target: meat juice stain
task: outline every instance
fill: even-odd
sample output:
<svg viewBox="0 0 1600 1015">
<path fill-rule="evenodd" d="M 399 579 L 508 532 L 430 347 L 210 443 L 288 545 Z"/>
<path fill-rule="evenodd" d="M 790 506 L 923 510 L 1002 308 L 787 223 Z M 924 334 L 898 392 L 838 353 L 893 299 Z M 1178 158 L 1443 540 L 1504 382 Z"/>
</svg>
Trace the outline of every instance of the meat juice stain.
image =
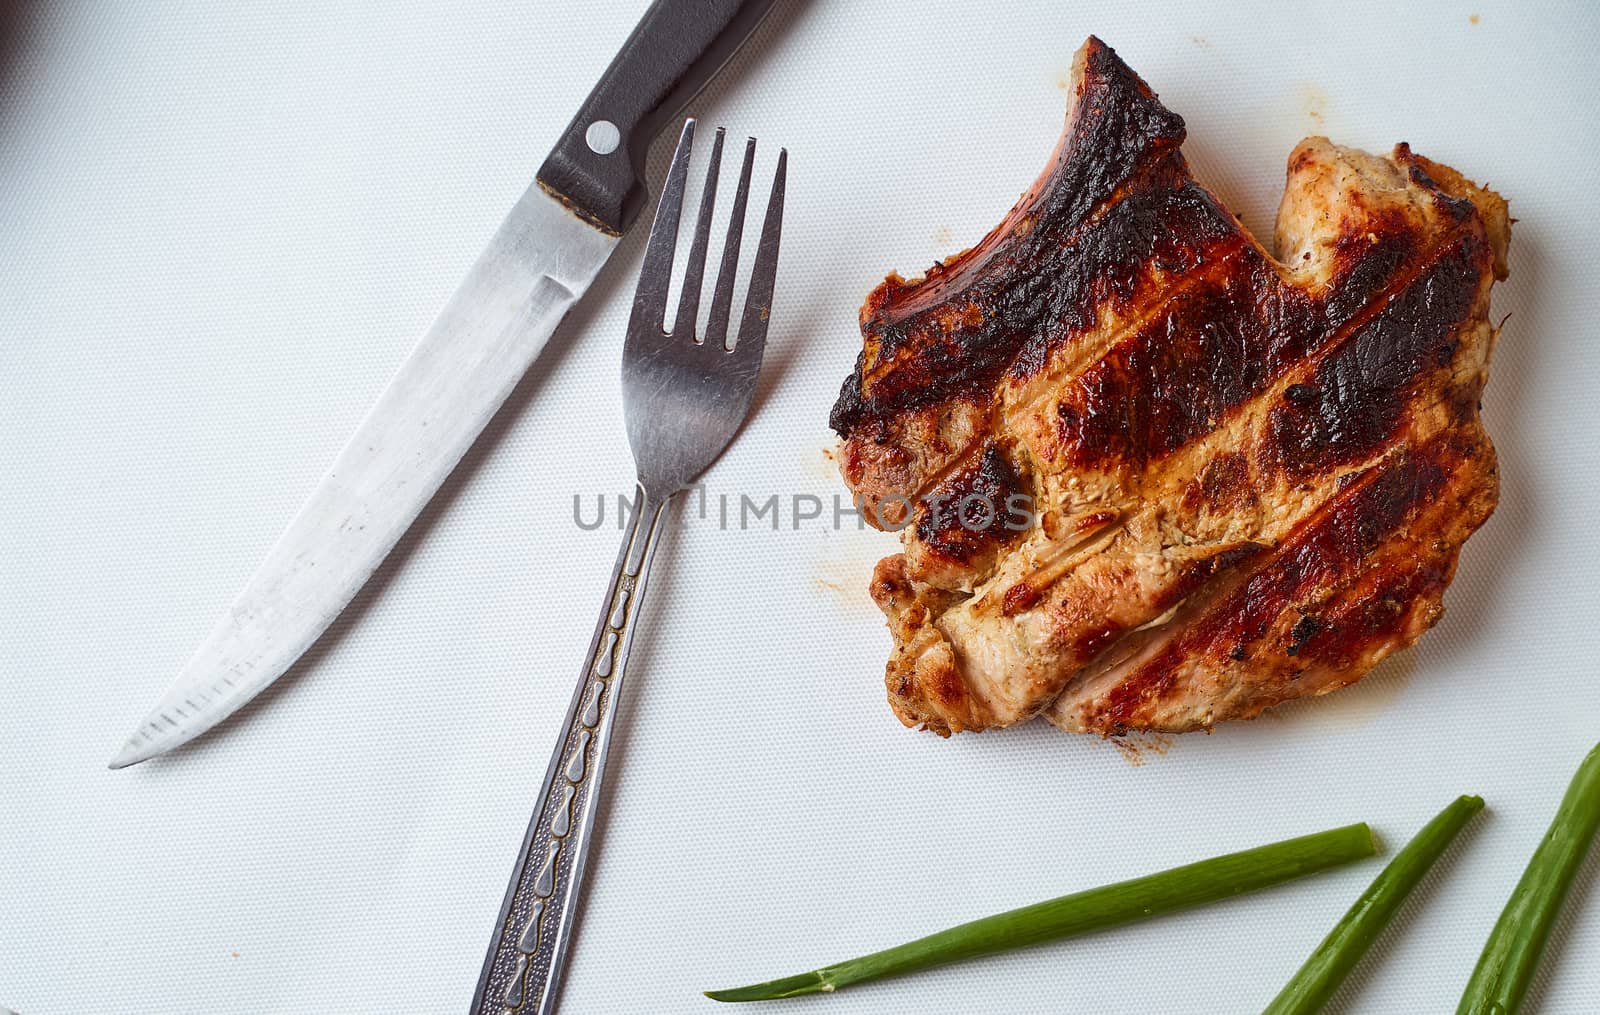
<svg viewBox="0 0 1600 1015">
<path fill-rule="evenodd" d="M 1297 103 L 1307 120 L 1320 130 L 1324 127 L 1328 103 L 1327 93 L 1320 87 L 1314 83 L 1302 81 L 1296 84 Z"/>
<path fill-rule="evenodd" d="M 1157 733 L 1130 733 L 1124 736 L 1107 738 L 1117 750 L 1131 767 L 1142 767 L 1148 757 L 1166 755 L 1175 742 L 1173 735 Z"/>
<path fill-rule="evenodd" d="M 831 490 L 848 492 L 844 487 L 838 468 L 833 449 L 824 447 L 816 454 L 806 454 L 801 461 L 805 471 L 812 476 L 829 484 Z"/>
<path fill-rule="evenodd" d="M 817 596 L 830 600 L 840 611 L 854 615 L 878 615 L 878 610 L 869 593 L 873 563 L 848 560 L 821 560 L 816 563 L 812 577 Z"/>
<path fill-rule="evenodd" d="M 868 592 L 873 563 L 881 553 L 869 549 L 866 561 L 844 558 L 822 557 L 814 561 L 812 579 L 813 587 L 819 598 L 828 599 L 842 611 L 855 615 L 862 613 L 876 616 L 878 612 Z M 830 498 L 835 495 L 839 496 L 845 509 L 850 509 L 849 491 L 841 482 L 835 448 L 824 446 L 815 454 L 806 454 L 802 460 L 804 471 L 827 483 L 827 492 L 819 492 L 825 503 L 823 518 L 816 519 L 816 524 L 831 525 L 833 505 Z M 855 519 L 847 514 L 840 519 L 840 531 L 821 544 L 831 550 L 839 549 L 839 541 L 834 536 L 855 536 Z M 869 536 L 876 535 L 869 526 L 862 535 Z"/>
</svg>

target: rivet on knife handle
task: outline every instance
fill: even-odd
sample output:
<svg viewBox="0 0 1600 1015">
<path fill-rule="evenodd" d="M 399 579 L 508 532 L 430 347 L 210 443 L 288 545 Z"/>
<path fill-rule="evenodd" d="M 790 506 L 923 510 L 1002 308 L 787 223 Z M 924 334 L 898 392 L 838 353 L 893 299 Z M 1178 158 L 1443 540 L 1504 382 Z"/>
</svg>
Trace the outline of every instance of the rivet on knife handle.
<svg viewBox="0 0 1600 1015">
<path fill-rule="evenodd" d="M 686 105 L 724 65 L 770 10 L 776 0 L 658 0 L 647 10 L 536 175 L 540 184 L 585 218 L 616 234 L 625 231 L 646 204 L 644 165 L 649 144 L 664 125 L 676 119 Z"/>
<path fill-rule="evenodd" d="M 565 728 L 549 766 L 498 921 L 495 938 L 482 971 L 471 1009 L 473 1015 L 509 1013 L 554 1013 L 561 969 L 568 945 L 604 774 L 604 767 L 631 640 L 659 530 L 663 501 L 651 501 L 640 489 L 578 686 L 569 708 Z"/>
</svg>

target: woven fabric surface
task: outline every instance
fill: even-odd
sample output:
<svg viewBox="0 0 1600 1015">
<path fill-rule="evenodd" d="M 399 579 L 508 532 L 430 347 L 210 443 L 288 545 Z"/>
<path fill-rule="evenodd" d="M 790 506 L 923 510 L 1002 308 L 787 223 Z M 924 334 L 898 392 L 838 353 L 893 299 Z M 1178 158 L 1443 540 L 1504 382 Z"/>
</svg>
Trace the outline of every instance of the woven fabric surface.
<svg viewBox="0 0 1600 1015">
<path fill-rule="evenodd" d="M 561 1010 L 575 1013 L 712 1012 L 699 992 L 798 971 L 1063 892 L 1353 820 L 1370 820 L 1392 850 L 1457 793 L 1480 792 L 1490 805 L 1340 994 L 1336 1010 L 1364 1014 L 1451 1011 L 1481 945 L 1580 758 L 1600 735 L 1593 564 L 1600 558 L 1600 445 L 1591 410 L 1600 381 L 1591 230 L 1600 219 L 1599 71 L 1591 56 L 1600 10 L 1523 5 L 1081 3 L 810 6 L 777 14 L 691 112 L 762 141 L 758 187 L 789 148 L 789 198 L 767 364 L 754 416 L 664 542 L 619 724 L 618 758 Z M 422 520 L 305 661 L 232 721 L 186 750 L 121 773 L 103 766 L 243 583 L 509 208 L 644 6 L 624 3 L 80 3 L 29 6 L 0 66 L 0 906 L 0 1003 L 26 1015 L 464 1011 L 616 548 L 615 501 L 632 480 L 617 385 L 621 338 L 644 233 L 631 235 Z M 880 674 L 890 641 L 865 591 L 872 563 L 897 541 L 835 517 L 827 410 L 859 346 L 855 309 L 886 271 L 913 272 L 980 239 L 1043 167 L 1061 126 L 1071 54 L 1091 31 L 1105 39 L 1187 120 L 1195 172 L 1260 236 L 1269 236 L 1290 148 L 1308 133 L 1383 152 L 1399 140 L 1504 192 L 1518 221 L 1494 315 L 1508 315 L 1483 406 L 1504 478 L 1500 509 L 1467 546 L 1439 627 L 1355 688 L 1245 724 L 1129 748 L 1031 725 L 948 741 L 902 729 L 886 708 Z M 805 1007 L 831 1013 L 1135 1011 L 1173 1014 L 1259 1011 L 1379 867 L 1376 861 L 1195 913 L 843 992 Z M 1590 858 L 1533 991 L 1544 1015 L 1586 1015 L 1600 1008 L 1600 860 Z M 739 522 L 739 504 L 777 496 L 780 513 Z"/>
</svg>

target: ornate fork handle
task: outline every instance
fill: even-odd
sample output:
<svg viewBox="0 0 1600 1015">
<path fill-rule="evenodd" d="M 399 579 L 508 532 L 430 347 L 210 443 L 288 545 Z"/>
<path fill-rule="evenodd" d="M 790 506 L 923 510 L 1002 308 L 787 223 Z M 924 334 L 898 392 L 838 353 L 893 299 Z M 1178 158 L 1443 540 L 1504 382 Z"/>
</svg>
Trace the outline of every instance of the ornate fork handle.
<svg viewBox="0 0 1600 1015">
<path fill-rule="evenodd" d="M 554 750 L 500 913 L 495 936 L 474 993 L 472 1015 L 510 1012 L 549 1015 L 555 1011 L 560 978 L 582 882 L 605 771 L 605 763 L 634 630 L 668 498 L 651 498 L 641 485 L 637 491 L 634 506 L 586 661 L 578 680 L 563 733 Z"/>
</svg>

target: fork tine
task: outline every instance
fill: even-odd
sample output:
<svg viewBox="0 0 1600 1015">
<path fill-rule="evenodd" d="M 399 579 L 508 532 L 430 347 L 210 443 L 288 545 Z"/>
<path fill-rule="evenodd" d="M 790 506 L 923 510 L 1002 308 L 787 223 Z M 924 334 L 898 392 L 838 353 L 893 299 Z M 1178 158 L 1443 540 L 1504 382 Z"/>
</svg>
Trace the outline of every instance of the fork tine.
<svg viewBox="0 0 1600 1015">
<path fill-rule="evenodd" d="M 779 155 L 739 330 L 733 353 L 737 359 L 759 366 L 768 328 L 779 250 L 784 202 L 787 152 L 781 148 Z"/>
<path fill-rule="evenodd" d="M 738 263 L 745 213 L 756 145 L 755 138 L 748 138 L 740 176 L 718 273 L 704 344 L 708 347 L 725 349 L 731 304 Z"/>
<path fill-rule="evenodd" d="M 640 327 L 653 328 L 652 334 L 662 333 L 668 291 L 695 124 L 695 120 L 689 118 L 685 123 L 659 201 L 646 248 L 638 284 L 635 293 L 629 328 L 630 334 L 642 334 Z"/>
<path fill-rule="evenodd" d="M 683 285 L 681 290 L 675 323 L 671 331 L 674 336 L 693 336 L 699 306 L 718 180 L 720 161 L 726 130 L 718 127 L 715 137 Z"/>
<path fill-rule="evenodd" d="M 704 260 L 711 244 L 708 228 L 717 186 L 707 183 L 694 239 L 688 244 L 691 259 L 672 335 L 661 331 L 662 310 L 687 176 L 688 130 L 674 159 L 646 252 L 645 264 L 622 354 L 623 415 L 640 486 L 652 500 L 662 501 L 698 477 L 734 439 L 754 403 L 773 296 L 788 156 L 780 150 L 741 313 L 737 346 L 728 350 L 730 311 L 740 264 L 740 247 L 746 220 L 756 141 L 747 141 L 709 312 L 710 323 L 701 342 L 693 334 L 695 297 L 703 294 Z M 713 158 L 713 173 L 721 160 Z"/>
</svg>

